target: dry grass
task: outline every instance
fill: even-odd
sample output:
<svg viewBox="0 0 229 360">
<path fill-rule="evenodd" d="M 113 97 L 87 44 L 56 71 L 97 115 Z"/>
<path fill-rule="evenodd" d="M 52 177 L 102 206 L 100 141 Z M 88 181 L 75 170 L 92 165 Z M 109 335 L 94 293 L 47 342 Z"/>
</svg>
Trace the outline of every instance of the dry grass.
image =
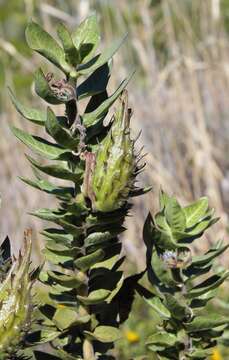
<svg viewBox="0 0 229 360">
<path fill-rule="evenodd" d="M 134 81 L 130 86 L 130 102 L 134 110 L 133 125 L 135 135 L 142 128 L 142 134 L 138 145 L 145 144 L 147 167 L 142 179 L 153 186 L 153 193 L 141 199 L 136 199 L 132 217 L 127 220 L 129 227 L 125 237 L 125 246 L 128 251 L 130 260 L 137 264 L 139 269 L 144 266 L 144 255 L 145 249 L 142 243 L 141 234 L 144 217 L 148 208 L 155 210 L 157 206 L 157 196 L 159 187 L 177 196 L 183 204 L 200 196 L 207 195 L 221 220 L 209 237 L 209 242 L 219 238 L 226 237 L 227 215 L 229 207 L 229 161 L 227 156 L 229 144 L 228 102 L 229 92 L 229 45 L 228 36 L 225 32 L 217 0 L 191 1 L 189 9 L 186 5 L 187 1 L 179 0 L 163 0 L 160 6 L 149 8 L 149 1 L 144 0 L 100 1 L 69 1 L 64 3 L 56 1 L 37 1 L 36 12 L 48 31 L 53 32 L 53 22 L 60 19 L 72 26 L 87 15 L 90 10 L 96 8 L 100 17 L 106 43 L 117 34 L 129 33 L 128 43 L 116 58 L 115 65 L 116 70 L 114 83 L 123 78 L 132 66 L 136 66 L 138 71 Z M 0 125 L 2 137 L 0 149 L 2 155 L 1 178 L 1 190 L 3 194 L 3 208 L 0 220 L 1 233 L 8 233 L 18 242 L 25 226 L 41 227 L 38 222 L 24 215 L 26 211 L 50 203 L 49 197 L 29 189 L 15 179 L 15 175 L 24 175 L 30 170 L 23 157 L 23 147 L 10 135 L 7 123 L 12 121 L 19 122 L 18 117 L 9 105 L 4 110 Z M 27 0 L 27 12 L 33 14 L 34 9 L 31 1 Z M 39 63 L 39 58 L 35 57 L 32 67 Z M 22 68 L 27 64 L 22 62 Z"/>
</svg>

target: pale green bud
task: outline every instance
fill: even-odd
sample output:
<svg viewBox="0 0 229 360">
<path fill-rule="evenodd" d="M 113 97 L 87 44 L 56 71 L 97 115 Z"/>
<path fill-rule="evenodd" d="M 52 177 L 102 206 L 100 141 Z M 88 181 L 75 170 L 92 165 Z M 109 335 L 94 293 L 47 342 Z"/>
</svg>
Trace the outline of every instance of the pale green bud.
<svg viewBox="0 0 229 360">
<path fill-rule="evenodd" d="M 127 199 L 130 191 L 133 187 L 136 169 L 136 161 L 134 151 L 134 142 L 130 136 L 130 125 L 131 111 L 128 107 L 128 100 L 127 91 L 124 91 L 119 99 L 119 103 L 114 115 L 114 119 L 111 128 L 104 140 L 103 140 L 95 157 L 95 162 L 94 169 L 92 170 L 90 191 L 89 195 L 94 209 L 103 212 L 111 212 L 121 207 Z"/>
</svg>

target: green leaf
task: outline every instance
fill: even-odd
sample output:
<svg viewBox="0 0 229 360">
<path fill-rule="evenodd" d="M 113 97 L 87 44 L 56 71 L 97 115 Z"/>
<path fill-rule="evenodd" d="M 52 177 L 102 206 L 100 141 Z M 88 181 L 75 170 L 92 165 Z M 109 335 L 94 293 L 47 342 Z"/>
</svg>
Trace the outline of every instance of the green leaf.
<svg viewBox="0 0 229 360">
<path fill-rule="evenodd" d="M 186 328 L 188 332 L 196 332 L 204 330 L 210 330 L 214 328 L 219 326 L 228 324 L 229 320 L 229 318 L 228 317 L 224 317 L 220 315 L 216 314 L 208 314 L 205 316 L 199 316 L 195 317 L 193 321 L 185 324 L 185 328 Z"/>
<path fill-rule="evenodd" d="M 189 290 L 187 294 L 187 298 L 194 298 L 202 295 L 203 294 L 215 289 L 216 288 L 220 286 L 229 276 L 229 271 L 225 271 L 222 275 L 214 275 L 210 277 L 209 278 L 198 285 L 190 289 Z"/>
<path fill-rule="evenodd" d="M 101 289 L 97 290 L 90 292 L 88 296 L 83 296 L 77 295 L 77 299 L 82 303 L 85 305 L 93 305 L 98 304 L 106 300 L 109 296 L 111 292 L 112 291 L 104 289 Z"/>
<path fill-rule="evenodd" d="M 184 231 L 186 227 L 186 219 L 185 214 L 183 210 L 177 201 L 174 197 L 171 197 L 165 207 L 165 216 L 168 223 L 172 230 L 173 231 Z"/>
<path fill-rule="evenodd" d="M 120 330 L 114 327 L 110 326 L 97 326 L 93 333 L 86 331 L 85 330 L 85 334 L 89 335 L 89 337 L 95 340 L 97 340 L 101 342 L 106 343 L 114 342 L 121 338 L 121 334 Z"/>
<path fill-rule="evenodd" d="M 66 62 L 70 64 L 74 67 L 79 63 L 79 54 L 75 46 L 74 46 L 72 38 L 70 33 L 64 24 L 59 24 L 57 31 L 60 40 L 61 40 L 63 48 L 64 48 Z"/>
<path fill-rule="evenodd" d="M 51 263 L 56 265 L 63 264 L 64 264 L 69 261 L 72 261 L 72 257 L 69 255 L 64 255 L 55 253 L 47 248 L 46 248 L 41 252 L 45 255 L 46 259 L 47 260 L 51 262 Z"/>
<path fill-rule="evenodd" d="M 105 254 L 103 250 L 101 249 L 96 250 L 98 251 L 93 252 L 93 253 L 82 257 L 76 260 L 74 263 L 77 268 L 83 271 L 85 271 L 89 269 L 92 266 L 102 260 L 103 260 Z"/>
<path fill-rule="evenodd" d="M 109 63 L 106 63 L 102 66 L 93 72 L 85 81 L 80 84 L 77 88 L 78 99 L 80 100 L 86 97 L 95 95 L 103 92 L 106 88 L 110 77 L 111 65 L 111 61 L 107 62 Z"/>
<path fill-rule="evenodd" d="M 64 198 L 69 200 L 70 199 L 73 197 L 73 193 L 74 189 L 72 188 L 67 187 L 63 187 L 51 184 L 49 181 L 42 179 L 40 179 L 32 180 L 21 177 L 19 178 L 25 183 L 35 188 L 45 192 L 49 194 L 55 195 L 58 197 Z"/>
<path fill-rule="evenodd" d="M 208 201 L 207 197 L 202 197 L 202 198 L 183 208 L 184 212 L 185 212 L 187 227 L 188 228 L 193 226 L 202 219 L 205 215 L 208 209 Z"/>
<path fill-rule="evenodd" d="M 65 60 L 65 56 L 64 51 L 54 39 L 44 30 L 35 22 L 31 21 L 27 26 L 25 34 L 26 38 L 28 44 L 31 49 L 36 51 L 46 58 L 66 73 L 70 73 L 71 69 Z"/>
<path fill-rule="evenodd" d="M 188 354 L 189 358 L 198 360 L 200 359 L 204 359 L 208 358 L 208 356 L 212 355 L 213 350 L 212 348 L 208 349 L 196 349 L 194 348 L 192 352 Z"/>
<path fill-rule="evenodd" d="M 53 321 L 57 327 L 61 330 L 63 330 L 71 327 L 77 325 L 89 322 L 90 318 L 90 315 L 81 316 L 81 318 L 77 312 L 72 309 L 65 307 L 66 308 L 57 309 L 57 310 L 53 318 Z"/>
<path fill-rule="evenodd" d="M 177 339 L 176 335 L 171 333 L 161 331 L 149 336 L 146 343 L 147 345 L 156 344 L 170 347 L 175 345 L 177 341 Z"/>
<path fill-rule="evenodd" d="M 211 263 L 212 261 L 213 260 L 224 252 L 225 252 L 229 245 L 224 245 L 226 246 L 220 246 L 217 248 L 215 248 L 211 249 L 204 254 L 205 255 L 197 256 L 193 256 L 191 266 L 196 266 L 200 267 L 205 266 Z"/>
<path fill-rule="evenodd" d="M 73 181 L 73 182 L 78 183 L 81 181 L 82 174 L 82 170 L 77 173 L 70 171 L 65 163 L 61 163 L 57 165 L 42 165 L 40 164 L 35 160 L 31 157 L 27 155 L 26 157 L 35 168 L 48 175 L 61 179 Z"/>
<path fill-rule="evenodd" d="M 98 24 L 96 15 L 92 15 L 84 20 L 72 34 L 72 40 L 79 54 L 79 62 L 86 62 L 92 57 L 98 46 L 100 41 L 100 30 Z"/>
<path fill-rule="evenodd" d="M 167 320 L 171 317 L 170 311 L 165 307 L 160 299 L 161 298 L 155 297 L 147 299 L 148 298 L 144 298 L 144 299 L 156 312 L 162 319 Z"/>
<path fill-rule="evenodd" d="M 185 305 L 184 301 L 176 299 L 177 298 L 173 295 L 169 294 L 165 294 L 166 305 L 169 310 L 174 318 L 179 320 L 183 320 L 187 315 L 191 315 L 189 313 L 188 307 Z"/>
<path fill-rule="evenodd" d="M 77 67 L 77 72 L 82 75 L 86 75 L 94 71 L 109 61 L 117 51 L 126 39 L 126 35 L 124 37 L 115 41 L 111 46 L 107 48 L 100 54 L 96 56 L 88 62 Z"/>
<path fill-rule="evenodd" d="M 105 243 L 111 239 L 115 238 L 121 232 L 125 230 L 122 228 L 118 228 L 116 229 L 112 229 L 108 231 L 108 230 L 104 232 L 94 232 L 88 235 L 85 239 L 84 243 L 86 248 L 92 246 L 100 246 L 100 245 Z"/>
<path fill-rule="evenodd" d="M 121 93 L 126 87 L 130 80 L 133 75 L 133 72 L 130 76 L 121 83 L 116 91 L 106 100 L 97 108 L 93 111 L 89 113 L 84 113 L 83 118 L 83 124 L 87 127 L 94 125 L 97 122 L 105 115 L 113 103 L 114 103 Z"/>
<path fill-rule="evenodd" d="M 41 69 L 38 69 L 35 73 L 35 90 L 38 96 L 39 96 L 47 102 L 54 105 L 61 104 L 63 103 L 63 101 L 57 98 L 57 97 L 52 90 L 49 85 L 49 83 L 46 78 L 44 74 Z"/>
<path fill-rule="evenodd" d="M 53 138 L 56 142 L 67 149 L 72 149 L 72 150 L 77 152 L 79 143 L 79 139 L 74 138 L 61 126 L 56 117 L 54 111 L 53 113 L 52 109 L 48 108 L 47 111 L 47 119 L 45 125 L 47 131 Z"/>
<path fill-rule="evenodd" d="M 50 271 L 48 271 L 48 276 L 55 282 L 65 287 L 70 288 L 74 288 L 76 289 L 84 283 L 83 279 L 79 279 L 79 277 L 73 272 L 67 271 L 71 274 L 66 275 L 61 273 Z"/>
<path fill-rule="evenodd" d="M 73 241 L 73 237 L 72 235 L 65 232 L 65 231 L 61 229 L 51 228 L 47 228 L 49 229 L 45 229 L 40 233 L 45 236 L 49 239 L 52 239 L 56 241 L 67 245 L 71 245 L 72 241 Z"/>
<path fill-rule="evenodd" d="M 191 236 L 196 236 L 201 234 L 208 228 L 214 224 L 219 220 L 219 218 L 215 218 L 213 219 L 209 219 L 203 220 L 197 224 L 197 225 L 193 227 L 191 231 L 190 231 L 187 233 Z"/>
<path fill-rule="evenodd" d="M 9 93 L 11 100 L 14 105 L 16 109 L 19 113 L 21 115 L 28 120 L 29 120 L 34 123 L 40 125 L 44 125 L 44 123 L 46 120 L 46 115 L 45 111 L 41 111 L 31 108 L 25 106 L 20 103 L 15 96 L 10 88 L 9 89 Z"/>
<path fill-rule="evenodd" d="M 166 206 L 168 203 L 170 199 L 170 197 L 161 189 L 160 188 L 159 197 L 160 210 L 163 210 Z"/>
<path fill-rule="evenodd" d="M 54 144 L 50 143 L 47 141 L 39 137 L 31 135 L 18 128 L 14 127 L 11 127 L 12 131 L 15 136 L 32 150 L 38 154 L 48 159 L 55 160 L 63 160 L 67 157 L 65 156 L 70 154 L 68 150 L 61 148 Z"/>
</svg>

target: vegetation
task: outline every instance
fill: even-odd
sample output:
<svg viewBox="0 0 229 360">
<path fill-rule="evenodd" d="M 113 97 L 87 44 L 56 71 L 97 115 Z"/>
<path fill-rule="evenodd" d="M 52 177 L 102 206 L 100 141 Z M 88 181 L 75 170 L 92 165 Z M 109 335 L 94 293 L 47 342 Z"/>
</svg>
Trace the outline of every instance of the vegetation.
<svg viewBox="0 0 229 360">
<path fill-rule="evenodd" d="M 20 77 L 14 75 L 14 81 L 9 80 L 7 67 L 17 63 L 14 74 L 25 66 L 23 79 L 28 85 L 37 62 L 32 58 L 21 40 L 23 56 L 13 44 L 3 40 L 0 45 L 8 54 L 11 64 L 3 57 L 1 66 L 2 84 L 7 79 L 15 89 L 9 94 L 20 115 L 30 121 L 22 126 L 33 135 L 16 127 L 12 128 L 15 135 L 44 161 L 28 156 L 36 179 L 28 178 L 24 170 L 19 172 L 23 181 L 32 187 L 29 207 L 33 208 L 32 200 L 35 188 L 53 196 L 45 204 L 53 206 L 32 212 L 35 217 L 55 224 L 41 231 L 46 238 L 44 253 L 46 262 L 33 289 L 36 297 L 31 296 L 31 285 L 39 272 L 29 273 L 30 244 L 25 246 L 25 262 L 21 269 L 21 255 L 10 271 L 10 254 L 1 261 L 2 266 L 3 292 L 3 323 L 1 355 L 3 359 L 73 359 L 122 359 L 189 359 L 220 358 L 219 348 L 215 347 L 219 342 L 223 343 L 226 357 L 228 342 L 227 290 L 216 297 L 216 289 L 228 278 L 228 272 L 213 261 L 228 248 L 220 242 L 215 243 L 215 233 L 219 239 L 218 231 L 205 235 L 207 229 L 216 222 L 205 197 L 182 208 L 175 198 L 160 192 L 160 211 L 154 217 L 155 205 L 149 204 L 151 209 L 144 226 L 143 237 L 147 249 L 146 270 L 141 272 L 142 256 L 134 247 L 143 244 L 139 232 L 127 231 L 126 256 L 133 261 L 133 266 L 120 256 L 125 228 L 131 229 L 128 214 L 132 214 L 135 227 L 139 227 L 143 214 L 137 215 L 131 203 L 140 204 L 133 198 L 150 190 L 136 187 L 136 177 L 143 168 L 142 155 L 130 129 L 131 111 L 128 107 L 128 95 L 125 89 L 131 75 L 111 94 L 112 73 L 116 73 L 116 81 L 122 79 L 124 61 L 118 58 L 118 72 L 112 70 L 112 57 L 123 42 L 122 38 L 98 54 L 100 35 L 95 15 L 89 17 L 71 34 L 62 23 L 57 29 L 58 42 L 49 35 L 50 27 L 46 33 L 36 22 L 30 22 L 26 30 L 26 38 L 29 46 L 52 63 L 52 67 L 45 64 L 35 72 L 35 93 L 53 107 L 46 109 L 37 101 L 30 107 L 24 106 L 15 96 L 23 85 L 17 82 Z M 201 98 L 193 94 L 203 85 L 202 71 L 191 69 L 186 57 L 196 53 L 195 63 L 213 65 L 218 57 L 209 45 L 207 52 L 201 43 L 205 41 L 205 31 L 201 16 L 195 16 L 192 31 L 188 30 L 188 19 L 205 6 L 186 2 L 173 7 L 171 1 L 144 3 L 140 12 L 136 1 L 136 13 L 128 13 L 125 1 L 119 17 L 109 2 L 96 1 L 93 6 L 108 20 L 109 26 L 103 25 L 103 32 L 109 40 L 114 33 L 125 33 L 125 26 L 131 24 L 131 37 L 133 41 L 126 46 L 127 53 L 123 52 L 123 59 L 141 69 L 136 78 L 142 90 L 134 93 L 140 94 L 151 80 L 143 75 L 150 71 L 145 58 L 154 59 L 153 66 L 160 64 L 159 71 L 170 66 L 177 56 L 185 56 L 177 69 L 166 77 L 166 89 L 161 83 L 163 90 L 176 88 L 180 95 L 182 86 L 180 74 L 186 84 L 190 75 L 193 99 L 198 108 L 196 125 L 202 151 L 206 157 L 204 174 L 197 171 L 195 160 L 186 145 L 178 141 L 190 163 L 177 167 L 182 184 L 186 183 L 188 191 L 180 191 L 178 182 L 170 181 L 162 166 L 158 170 L 157 152 L 146 156 L 154 177 L 152 184 L 157 183 L 182 197 L 192 198 L 206 192 L 220 210 L 220 197 L 215 179 L 219 175 L 208 135 L 215 136 L 209 124 L 205 126 Z M 156 27 L 153 37 L 147 11 L 161 24 L 165 22 L 166 31 L 162 32 Z M 16 295 L 18 312 L 8 314 L 4 309 L 11 300 L 10 294 Z M 146 94 L 144 101 L 140 96 L 135 103 L 138 119 L 140 102 L 147 109 L 152 99 Z M 151 143 L 159 147 L 143 133 L 142 141 L 151 150 Z M 63 18 L 71 6 L 70 2 L 57 15 Z M 176 163 L 177 151 L 169 152 L 166 147 L 165 152 Z M 13 275 L 15 269 L 21 276 L 21 291 L 17 292 L 19 277 Z M 218 32 L 223 33 L 218 17 L 215 21 Z M 149 30 L 147 39 L 141 31 L 147 24 Z M 8 240 L 2 244 L 3 255 L 9 245 Z M 162 128 L 170 131 L 173 125 L 160 124 Z M 39 7 L 30 7 L 27 1 L 27 11 L 36 11 Z M 142 38 L 140 44 L 135 36 L 137 31 Z M 186 133 L 182 127 L 179 131 L 181 137 Z M 44 10 L 56 12 L 53 6 Z M 157 51 L 152 58 L 152 46 Z M 219 151 L 225 148 L 222 140 Z M 201 248 L 204 255 L 196 254 Z M 185 119 L 189 109 L 181 116 Z M 168 135 L 165 148 L 170 142 Z M 225 161 L 219 157 L 222 165 Z M 54 74 L 53 65 L 57 68 Z"/>
</svg>

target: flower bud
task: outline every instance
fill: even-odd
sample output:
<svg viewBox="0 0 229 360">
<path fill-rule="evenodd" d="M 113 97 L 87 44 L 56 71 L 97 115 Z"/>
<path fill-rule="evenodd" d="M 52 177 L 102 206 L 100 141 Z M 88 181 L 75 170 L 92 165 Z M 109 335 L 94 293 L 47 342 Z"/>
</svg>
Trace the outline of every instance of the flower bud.
<svg viewBox="0 0 229 360">
<path fill-rule="evenodd" d="M 96 155 L 94 168 L 92 172 L 90 197 L 93 209 L 103 212 L 111 212 L 121 207 L 127 199 L 130 191 L 133 188 L 136 168 L 136 164 L 134 150 L 134 142 L 130 137 L 130 123 L 131 111 L 128 107 L 128 102 L 127 91 L 124 91 L 120 97 L 118 106 L 114 115 L 114 119 L 111 128 L 102 143 Z"/>
<path fill-rule="evenodd" d="M 24 252 L 22 256 L 21 251 L 17 260 L 15 260 L 6 278 L 0 288 L 0 359 L 8 359 L 10 354 L 14 353 L 18 348 L 19 343 L 23 340 L 24 335 L 28 328 L 30 322 L 31 308 L 31 287 L 32 283 L 30 277 L 29 269 L 30 263 L 31 245 L 31 241 L 28 237 L 29 233 L 27 233 L 25 239 Z"/>
</svg>

